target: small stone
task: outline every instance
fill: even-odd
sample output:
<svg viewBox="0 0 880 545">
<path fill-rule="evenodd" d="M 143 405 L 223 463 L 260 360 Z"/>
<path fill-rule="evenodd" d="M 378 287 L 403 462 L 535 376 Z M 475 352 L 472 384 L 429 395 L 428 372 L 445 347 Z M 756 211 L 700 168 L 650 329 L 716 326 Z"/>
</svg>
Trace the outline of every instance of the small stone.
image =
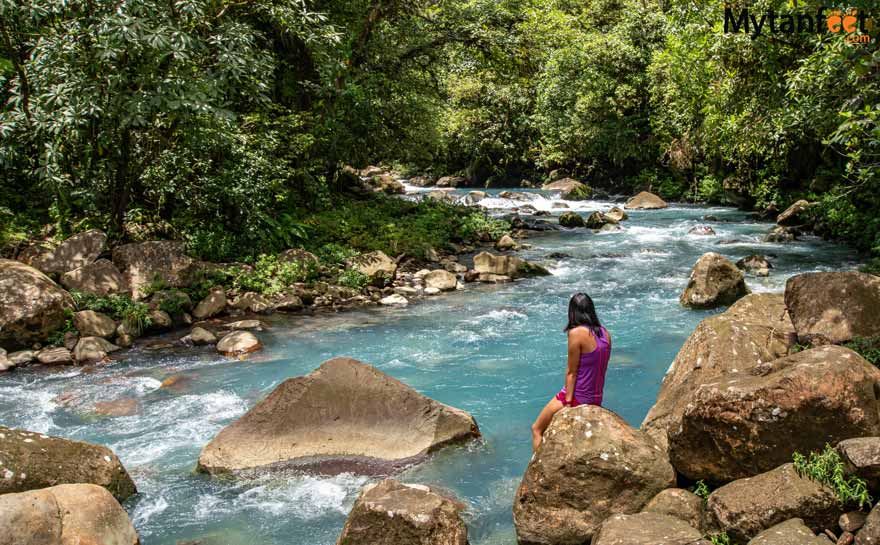
<svg viewBox="0 0 880 545">
<path fill-rule="evenodd" d="M 399 294 L 393 294 L 383 298 L 379 301 L 381 305 L 390 306 L 404 306 L 408 305 L 408 300 L 403 296 Z"/>
<path fill-rule="evenodd" d="M 439 294 L 441 290 L 437 288 L 433 287 L 429 287 L 424 289 L 424 291 L 425 295 L 429 295 L 430 296 Z"/>
</svg>

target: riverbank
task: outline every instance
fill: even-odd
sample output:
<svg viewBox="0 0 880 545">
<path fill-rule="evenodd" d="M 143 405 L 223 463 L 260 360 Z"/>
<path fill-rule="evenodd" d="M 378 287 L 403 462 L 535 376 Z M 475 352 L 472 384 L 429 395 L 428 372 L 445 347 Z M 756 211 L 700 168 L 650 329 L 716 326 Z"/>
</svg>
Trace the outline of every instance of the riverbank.
<svg viewBox="0 0 880 545">
<path fill-rule="evenodd" d="M 810 237 L 786 245 L 761 241 L 773 223 L 760 222 L 735 209 L 671 205 L 670 209 L 631 213 L 621 232 L 600 234 L 584 229 L 549 232 L 526 241 L 533 246 L 517 253 L 527 259 L 545 262 L 554 275 L 505 284 L 465 284 L 464 289 L 402 308 L 374 307 L 333 314 L 261 317 L 267 327 L 259 335 L 266 348 L 244 361 L 224 358 L 209 347 L 177 347 L 158 352 L 135 348 L 122 363 L 92 368 L 29 369 L 0 377 L 0 420 L 8 425 L 108 445 L 121 457 L 141 492 L 125 504 L 145 545 L 170 545 L 213 536 L 225 544 L 301 542 L 328 545 L 336 541 L 346 516 L 365 479 L 349 475 L 325 478 L 282 473 L 236 484 L 192 475 L 200 449 L 224 426 L 234 420 L 286 378 L 306 374 L 331 357 L 348 355 L 369 363 L 436 400 L 467 410 L 478 420 L 484 441 L 446 450 L 398 476 L 402 480 L 443 486 L 469 505 L 464 514 L 472 544 L 507 544 L 515 541 L 510 508 L 530 455 L 528 425 L 560 384 L 564 354 L 564 311 L 570 293 L 587 289 L 594 297 L 602 319 L 615 336 L 615 350 L 606 385 L 607 406 L 637 427 L 656 399 L 661 378 L 686 338 L 702 319 L 717 312 L 683 310 L 677 302 L 695 260 L 706 251 L 719 251 L 734 261 L 752 253 L 772 254 L 773 269 L 767 278 L 748 277 L 745 282 L 755 292 L 781 292 L 788 276 L 809 271 L 856 269 L 861 261 L 854 251 Z M 100 416 L 95 405 L 122 399 L 135 400 L 132 415 Z M 687 235 L 707 215 L 718 216 L 715 237 Z M 612 201 L 588 201 L 572 205 L 594 210 L 611 208 Z"/>
</svg>

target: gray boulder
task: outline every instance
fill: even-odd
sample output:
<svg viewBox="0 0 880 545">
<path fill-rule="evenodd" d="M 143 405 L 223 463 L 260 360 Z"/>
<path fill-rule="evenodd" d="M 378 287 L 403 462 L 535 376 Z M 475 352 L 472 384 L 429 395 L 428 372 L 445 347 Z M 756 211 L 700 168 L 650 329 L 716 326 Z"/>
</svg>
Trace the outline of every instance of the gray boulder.
<svg viewBox="0 0 880 545">
<path fill-rule="evenodd" d="M 694 266 L 687 286 L 680 298 L 680 302 L 684 306 L 692 308 L 714 308 L 720 306 L 730 305 L 748 293 L 742 272 L 731 262 L 719 254 L 712 252 L 702 255 Z"/>
<path fill-rule="evenodd" d="M 117 267 L 110 261 L 106 259 L 99 259 L 94 262 L 60 275 L 60 282 L 67 290 L 74 290 L 104 296 L 128 292 L 129 288 L 124 277 Z"/>
<path fill-rule="evenodd" d="M 170 287 L 186 287 L 191 282 L 196 266 L 196 262 L 186 254 L 185 243 L 176 241 L 150 241 L 117 246 L 112 253 L 112 261 L 122 273 L 132 297 L 137 300 L 141 299 L 144 295 L 143 288 L 157 280 Z"/>
<path fill-rule="evenodd" d="M 67 311 L 74 309 L 74 302 L 71 296 L 43 273 L 34 268 L 14 260 L 0 259 L 0 346 L 9 349 L 29 346 L 36 342 L 42 342 L 54 332 L 65 324 L 67 317 Z"/>
<path fill-rule="evenodd" d="M 117 325 L 114 320 L 107 315 L 90 310 L 85 310 L 74 313 L 73 318 L 74 322 L 74 326 L 82 336 L 94 336 L 106 338 L 110 338 L 115 334 Z"/>
<path fill-rule="evenodd" d="M 105 249 L 108 236 L 100 230 L 94 229 L 73 235 L 55 248 L 49 249 L 41 249 L 35 252 L 25 252 L 26 258 L 26 263 L 47 274 L 62 274 L 93 263 Z"/>
</svg>

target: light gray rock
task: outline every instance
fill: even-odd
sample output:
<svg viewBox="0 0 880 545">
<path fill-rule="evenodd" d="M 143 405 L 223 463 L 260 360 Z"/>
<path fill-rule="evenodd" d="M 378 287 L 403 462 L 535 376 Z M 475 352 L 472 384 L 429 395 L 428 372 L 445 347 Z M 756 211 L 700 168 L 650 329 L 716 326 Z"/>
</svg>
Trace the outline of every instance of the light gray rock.
<svg viewBox="0 0 880 545">
<path fill-rule="evenodd" d="M 90 310 L 83 310 L 73 314 L 74 326 L 82 336 L 86 337 L 91 336 L 110 338 L 115 334 L 117 325 L 115 321 L 107 315 Z"/>
<path fill-rule="evenodd" d="M 217 351 L 225 355 L 232 356 L 237 356 L 261 350 L 264 346 L 254 334 L 247 331 L 234 331 L 224 336 L 217 344 Z"/>
</svg>

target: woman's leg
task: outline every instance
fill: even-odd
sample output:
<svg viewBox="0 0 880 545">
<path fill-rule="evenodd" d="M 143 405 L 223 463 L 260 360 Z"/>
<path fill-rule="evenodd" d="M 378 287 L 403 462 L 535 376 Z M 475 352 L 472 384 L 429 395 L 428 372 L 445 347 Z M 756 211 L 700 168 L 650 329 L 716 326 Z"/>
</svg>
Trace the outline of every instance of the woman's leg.
<svg viewBox="0 0 880 545">
<path fill-rule="evenodd" d="M 547 404 L 542 410 L 531 428 L 533 436 L 533 451 L 537 451 L 542 441 L 544 431 L 546 430 L 552 420 L 553 416 L 564 407 L 563 403 L 554 397 Z"/>
</svg>

